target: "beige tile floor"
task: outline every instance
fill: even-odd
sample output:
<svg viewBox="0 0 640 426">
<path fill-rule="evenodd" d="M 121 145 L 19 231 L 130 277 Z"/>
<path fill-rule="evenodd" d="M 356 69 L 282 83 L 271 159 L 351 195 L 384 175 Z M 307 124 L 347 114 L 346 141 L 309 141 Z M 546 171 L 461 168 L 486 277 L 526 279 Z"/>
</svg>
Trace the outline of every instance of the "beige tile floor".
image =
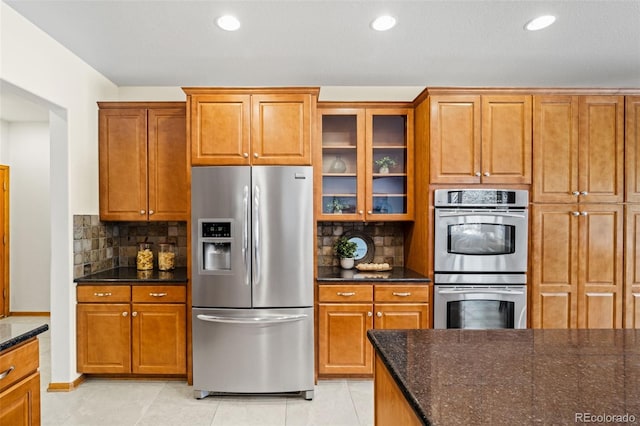
<svg viewBox="0 0 640 426">
<path fill-rule="evenodd" d="M 288 426 L 292 425 L 357 426 L 373 424 L 373 385 L 371 380 L 323 380 L 316 385 L 314 399 L 309 402 L 300 397 L 284 397 L 266 396 L 254 397 L 210 396 L 202 400 L 194 400 L 192 387 L 183 382 L 169 381 L 136 381 L 89 379 L 72 392 L 46 392 L 50 379 L 50 331 L 40 334 L 42 426 L 50 426 L 128 426 L 147 425 L 160 426 L 239 425 L 264 426 L 271 425 Z M 45 317 L 8 317 L 0 321 L 38 325 L 49 320 Z"/>
</svg>

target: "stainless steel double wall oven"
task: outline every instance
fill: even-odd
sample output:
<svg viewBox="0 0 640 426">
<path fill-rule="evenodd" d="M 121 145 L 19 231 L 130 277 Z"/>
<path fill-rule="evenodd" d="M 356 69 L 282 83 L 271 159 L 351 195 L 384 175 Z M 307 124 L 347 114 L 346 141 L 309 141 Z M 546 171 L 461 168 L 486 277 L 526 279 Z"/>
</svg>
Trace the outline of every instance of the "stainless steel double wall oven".
<svg viewBox="0 0 640 426">
<path fill-rule="evenodd" d="M 488 329 L 493 328 L 526 328 L 526 315 L 527 295 L 526 282 L 528 242 L 528 190 L 478 189 L 438 189 L 434 195 L 435 216 L 434 281 L 434 328 Z"/>
</svg>

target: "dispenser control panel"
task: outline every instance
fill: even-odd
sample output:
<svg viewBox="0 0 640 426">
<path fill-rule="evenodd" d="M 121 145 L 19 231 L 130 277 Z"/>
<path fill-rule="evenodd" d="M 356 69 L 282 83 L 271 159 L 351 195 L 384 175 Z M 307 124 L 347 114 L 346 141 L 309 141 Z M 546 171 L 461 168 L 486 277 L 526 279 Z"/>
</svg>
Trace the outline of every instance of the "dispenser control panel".
<svg viewBox="0 0 640 426">
<path fill-rule="evenodd" d="M 231 222 L 202 222 L 201 236 L 204 238 L 231 238 Z"/>
</svg>

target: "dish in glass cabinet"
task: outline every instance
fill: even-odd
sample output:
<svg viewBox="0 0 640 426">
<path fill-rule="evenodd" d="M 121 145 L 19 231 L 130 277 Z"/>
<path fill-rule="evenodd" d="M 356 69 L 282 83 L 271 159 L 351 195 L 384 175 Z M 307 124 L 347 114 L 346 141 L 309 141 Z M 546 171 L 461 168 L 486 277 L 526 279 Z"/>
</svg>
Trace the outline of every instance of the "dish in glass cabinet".
<svg viewBox="0 0 640 426">
<path fill-rule="evenodd" d="M 368 263 L 372 261 L 374 257 L 375 250 L 373 241 L 371 237 L 361 232 L 350 231 L 345 233 L 345 237 L 346 236 L 350 242 L 356 243 L 357 247 L 355 255 L 355 261 L 356 265 L 360 263 Z"/>
</svg>

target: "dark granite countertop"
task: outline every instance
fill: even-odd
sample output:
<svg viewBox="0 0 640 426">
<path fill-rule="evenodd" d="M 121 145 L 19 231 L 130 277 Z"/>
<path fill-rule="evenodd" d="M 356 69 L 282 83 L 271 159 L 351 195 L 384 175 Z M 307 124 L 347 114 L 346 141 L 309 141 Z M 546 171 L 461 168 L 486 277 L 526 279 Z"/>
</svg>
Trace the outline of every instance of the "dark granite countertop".
<svg viewBox="0 0 640 426">
<path fill-rule="evenodd" d="M 337 267 L 318 267 L 317 276 L 317 281 L 324 284 L 339 283 L 347 281 L 363 281 L 402 283 L 409 283 L 414 284 L 419 283 L 428 284 L 432 282 L 429 278 L 410 269 L 402 267 L 395 267 L 390 271 L 381 272 L 367 271 L 360 271 L 356 269 L 347 270 Z"/>
<path fill-rule="evenodd" d="M 49 326 L 45 324 L 35 327 L 29 324 L 25 324 L 5 323 L 0 321 L 0 352 L 7 350 L 40 334 L 48 330 Z"/>
<path fill-rule="evenodd" d="M 133 267 L 120 267 L 92 274 L 74 279 L 77 285 L 102 283 L 107 282 L 112 285 L 115 284 L 141 284 L 152 283 L 169 285 L 178 284 L 185 284 L 187 281 L 187 268 L 183 267 L 179 267 L 172 271 L 160 271 L 155 269 L 148 271 L 139 271 Z"/>
<path fill-rule="evenodd" d="M 424 424 L 447 425 L 512 425 L 551 424 L 558 425 L 584 423 L 638 424 L 640 420 L 640 330 L 528 330 L 368 330 L 368 338 L 408 401 Z"/>
</svg>

